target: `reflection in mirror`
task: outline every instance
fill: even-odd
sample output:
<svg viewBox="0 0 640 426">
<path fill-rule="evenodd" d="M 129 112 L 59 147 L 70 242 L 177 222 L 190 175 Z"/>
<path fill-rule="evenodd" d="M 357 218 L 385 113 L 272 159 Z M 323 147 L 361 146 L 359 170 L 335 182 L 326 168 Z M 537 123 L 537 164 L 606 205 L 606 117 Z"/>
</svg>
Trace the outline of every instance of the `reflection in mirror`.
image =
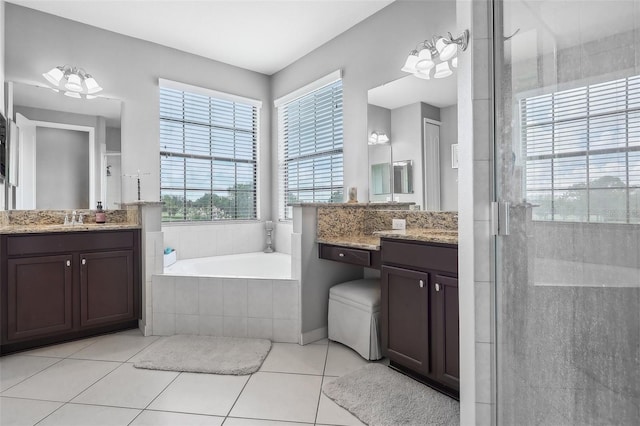
<svg viewBox="0 0 640 426">
<path fill-rule="evenodd" d="M 391 192 L 390 183 L 390 163 L 383 163 L 379 164 L 375 164 L 371 165 L 371 191 L 373 195 L 383 195 L 390 196 Z"/>
<path fill-rule="evenodd" d="M 12 196 L 15 200 L 14 209 L 95 209 L 98 200 L 108 209 L 118 208 L 121 201 L 121 179 L 120 162 L 121 142 L 120 119 L 121 104 L 119 100 L 99 97 L 90 100 L 69 98 L 48 88 L 13 82 L 10 91 L 12 96 L 14 118 L 20 130 L 20 155 L 19 184 L 12 189 Z"/>
<path fill-rule="evenodd" d="M 406 162 L 410 162 L 412 179 L 408 179 L 408 169 L 398 169 L 394 166 L 389 178 L 392 193 L 383 197 L 375 193 L 371 184 L 369 198 L 371 202 L 390 200 L 405 202 L 413 202 L 426 210 L 456 211 L 458 194 L 457 181 L 457 169 L 452 168 L 451 150 L 450 146 L 457 143 L 457 79 L 455 74 L 447 78 L 426 80 L 419 79 L 411 75 L 369 90 L 368 95 L 368 136 L 374 131 L 383 131 L 389 136 L 390 144 L 386 152 L 389 157 L 381 159 L 377 152 L 378 146 L 369 147 L 369 171 L 373 164 Z M 411 181 L 411 190 L 402 183 Z M 396 176 L 402 180 L 396 183 Z"/>
<path fill-rule="evenodd" d="M 407 160 L 405 161 L 393 161 L 393 182 L 394 194 L 413 194 L 413 181 L 412 160 Z"/>
</svg>

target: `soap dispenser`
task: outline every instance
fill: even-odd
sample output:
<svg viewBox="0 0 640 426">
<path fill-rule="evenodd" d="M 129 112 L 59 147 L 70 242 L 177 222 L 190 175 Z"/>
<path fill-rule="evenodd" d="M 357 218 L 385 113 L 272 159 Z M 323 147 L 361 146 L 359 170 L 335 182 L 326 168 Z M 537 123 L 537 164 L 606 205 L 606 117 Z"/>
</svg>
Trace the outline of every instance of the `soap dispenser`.
<svg viewBox="0 0 640 426">
<path fill-rule="evenodd" d="M 106 222 L 106 215 L 103 209 L 101 201 L 98 201 L 97 205 L 97 209 L 95 217 L 95 222 L 99 224 L 102 224 Z"/>
</svg>

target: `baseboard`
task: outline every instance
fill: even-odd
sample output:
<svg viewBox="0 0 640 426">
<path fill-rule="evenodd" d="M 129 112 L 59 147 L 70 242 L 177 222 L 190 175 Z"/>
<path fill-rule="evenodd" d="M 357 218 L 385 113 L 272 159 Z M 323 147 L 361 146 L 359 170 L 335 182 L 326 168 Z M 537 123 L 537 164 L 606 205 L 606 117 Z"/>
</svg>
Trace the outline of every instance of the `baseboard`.
<svg viewBox="0 0 640 426">
<path fill-rule="evenodd" d="M 152 332 L 151 327 L 148 327 L 145 322 L 144 320 L 140 319 L 138 321 L 139 330 L 140 329 L 144 336 L 151 336 L 152 334 Z"/>
<path fill-rule="evenodd" d="M 301 344 L 304 345 L 315 342 L 316 341 L 321 340 L 328 337 L 328 331 L 327 327 L 323 327 L 308 332 L 302 333 L 301 338 Z"/>
</svg>

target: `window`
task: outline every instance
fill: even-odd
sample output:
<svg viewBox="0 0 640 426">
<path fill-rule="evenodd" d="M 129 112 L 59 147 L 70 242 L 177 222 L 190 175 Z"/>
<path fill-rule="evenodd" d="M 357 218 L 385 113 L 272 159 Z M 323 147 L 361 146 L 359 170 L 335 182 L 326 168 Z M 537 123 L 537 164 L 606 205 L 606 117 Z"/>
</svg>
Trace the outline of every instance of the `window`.
<svg viewBox="0 0 640 426">
<path fill-rule="evenodd" d="M 342 81 L 337 72 L 316 83 L 322 87 L 313 89 L 300 96 L 298 91 L 282 100 L 275 101 L 278 108 L 279 142 L 279 219 L 288 220 L 292 218 L 292 209 L 288 204 L 300 202 L 343 202 L 343 125 L 342 102 Z"/>
<path fill-rule="evenodd" d="M 522 135 L 526 160 L 525 182 L 527 200 L 538 207 L 533 209 L 534 219 L 558 221 L 622 223 L 640 223 L 640 76 L 637 76 L 524 99 L 520 101 Z"/>
<path fill-rule="evenodd" d="M 162 218 L 164 222 L 183 221 L 248 220 L 257 218 L 256 182 L 257 170 L 257 130 L 259 102 L 249 100 L 164 80 L 160 81 L 160 153 L 161 199 L 164 203 Z"/>
</svg>

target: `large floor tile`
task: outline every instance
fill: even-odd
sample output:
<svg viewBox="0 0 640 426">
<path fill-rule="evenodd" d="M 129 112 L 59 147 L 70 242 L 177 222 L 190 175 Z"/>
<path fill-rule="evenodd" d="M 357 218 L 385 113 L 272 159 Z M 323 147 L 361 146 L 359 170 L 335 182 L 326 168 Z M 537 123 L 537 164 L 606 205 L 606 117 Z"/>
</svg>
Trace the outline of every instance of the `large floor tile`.
<svg viewBox="0 0 640 426">
<path fill-rule="evenodd" d="M 308 426 L 314 423 L 308 423 L 288 422 L 269 420 L 250 419 L 244 418 L 235 418 L 229 417 L 224 421 L 224 426 Z"/>
<path fill-rule="evenodd" d="M 152 343 L 159 338 L 155 336 L 146 337 L 122 334 L 113 334 L 102 337 L 97 341 L 89 346 L 73 354 L 70 358 L 77 359 L 112 361 L 125 362 Z"/>
<path fill-rule="evenodd" d="M 157 339 L 143 349 L 127 360 L 128 363 L 135 363 L 144 358 L 146 354 L 150 351 L 153 351 L 155 347 L 168 337 L 158 337 Z"/>
<path fill-rule="evenodd" d="M 25 398 L 67 402 L 76 396 L 97 381 L 119 366 L 118 363 L 99 361 L 64 359 L 59 362 L 25 380 L 6 391 L 1 395 Z M 34 359 L 40 358 L 30 357 Z"/>
<path fill-rule="evenodd" d="M 283 343 L 273 343 L 271 350 L 260 369 L 260 371 L 321 375 L 323 374 L 327 350 L 326 346 L 320 345 L 310 345 L 302 346 L 297 344 Z"/>
<path fill-rule="evenodd" d="M 230 410 L 250 376 L 230 376 L 209 374 L 181 373 L 179 377 L 168 386 L 148 408 L 152 410 L 172 411 L 177 412 L 226 416 Z"/>
<path fill-rule="evenodd" d="M 80 403 L 144 409 L 157 396 L 178 376 L 178 372 L 161 371 L 135 368 L 132 364 L 125 363 L 100 380 L 73 399 L 73 403 Z"/>
<path fill-rule="evenodd" d="M 60 361 L 60 359 L 54 358 L 50 358 L 32 357 L 20 355 L 13 355 L 0 358 L 0 392 L 4 391 L 43 370 Z"/>
<path fill-rule="evenodd" d="M 191 414 L 178 413 L 170 412 L 145 410 L 129 425 L 132 426 L 210 426 L 221 426 L 225 417 Z"/>
<path fill-rule="evenodd" d="M 50 357 L 65 358 L 79 351 L 96 342 L 100 337 L 95 337 L 93 338 L 88 338 L 55 345 L 44 347 L 21 353 L 22 355 L 39 356 Z"/>
<path fill-rule="evenodd" d="M 41 401 L 23 399 L 0 397 L 0 424 L 3 426 L 34 425 L 48 415 L 63 405 L 59 402 Z"/>
<path fill-rule="evenodd" d="M 37 425 L 40 426 L 122 426 L 128 425 L 140 412 L 140 410 L 101 406 L 74 404 L 66 404 L 45 419 Z"/>
<path fill-rule="evenodd" d="M 352 414 L 327 397 L 323 394 L 321 394 L 316 421 L 319 424 L 349 426 L 363 426 L 364 424 Z"/>
<path fill-rule="evenodd" d="M 313 423 L 315 420 L 322 377 L 318 376 L 277 373 L 259 372 L 253 374 L 232 410 L 229 416 L 238 417 Z"/>
<path fill-rule="evenodd" d="M 341 376 L 362 367 L 369 362 L 363 358 L 355 351 L 339 343 L 334 342 L 330 342 L 328 350 L 326 366 L 324 374 L 327 376 Z"/>
</svg>

